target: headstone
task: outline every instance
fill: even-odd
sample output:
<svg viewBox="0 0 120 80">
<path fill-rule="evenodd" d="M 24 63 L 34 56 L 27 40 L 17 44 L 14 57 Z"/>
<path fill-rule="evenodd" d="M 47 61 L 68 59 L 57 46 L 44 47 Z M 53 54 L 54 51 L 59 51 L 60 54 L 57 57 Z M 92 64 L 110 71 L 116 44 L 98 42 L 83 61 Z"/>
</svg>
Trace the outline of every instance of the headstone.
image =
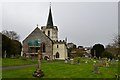
<svg viewBox="0 0 120 80">
<path fill-rule="evenodd" d="M 101 57 L 99 57 L 99 60 L 101 60 Z"/>
<path fill-rule="evenodd" d="M 87 59 L 85 62 L 86 63 L 88 63 Z"/>
<path fill-rule="evenodd" d="M 109 67 L 109 62 L 107 60 L 106 65 L 106 67 Z"/>
<path fill-rule="evenodd" d="M 78 58 L 78 66 L 80 63 L 80 58 Z"/>
<path fill-rule="evenodd" d="M 96 63 L 96 61 L 92 61 L 95 63 Z"/>
<path fill-rule="evenodd" d="M 116 60 L 117 63 L 119 60 Z"/>
<path fill-rule="evenodd" d="M 74 59 L 71 59 L 71 64 L 74 64 Z"/>
<path fill-rule="evenodd" d="M 115 64 L 115 62 L 114 57 L 111 61 L 111 65 L 114 66 Z"/>
<path fill-rule="evenodd" d="M 116 80 L 120 80 L 120 75 L 119 74 L 115 74 Z"/>
<path fill-rule="evenodd" d="M 99 73 L 98 67 L 95 62 L 94 67 L 94 72 L 95 74 Z"/>
<path fill-rule="evenodd" d="M 11 58 L 14 58 L 14 55 L 11 55 Z"/>
<path fill-rule="evenodd" d="M 108 62 L 110 62 L 111 61 L 109 57 Z"/>
<path fill-rule="evenodd" d="M 69 60 L 65 59 L 65 63 L 68 63 L 68 61 Z"/>
<path fill-rule="evenodd" d="M 5 51 L 4 58 L 6 58 L 6 49 Z"/>
<path fill-rule="evenodd" d="M 102 62 L 101 58 L 99 58 L 98 63 L 100 66 L 102 63 Z"/>
</svg>

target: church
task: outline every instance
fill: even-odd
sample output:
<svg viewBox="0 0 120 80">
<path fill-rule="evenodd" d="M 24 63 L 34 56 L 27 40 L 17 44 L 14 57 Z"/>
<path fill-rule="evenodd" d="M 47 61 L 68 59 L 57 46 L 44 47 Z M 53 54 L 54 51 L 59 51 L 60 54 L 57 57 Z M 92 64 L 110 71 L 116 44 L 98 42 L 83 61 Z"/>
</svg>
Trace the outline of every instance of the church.
<svg viewBox="0 0 120 80">
<path fill-rule="evenodd" d="M 44 59 L 47 58 L 51 60 L 58 59 L 64 60 L 65 59 L 68 57 L 67 48 L 67 40 L 58 40 L 58 30 L 57 26 L 54 26 L 52 16 L 51 5 L 50 5 L 48 18 L 46 26 L 41 26 L 41 27 L 40 29 L 37 24 L 37 27 L 23 40 L 22 44 L 23 42 L 23 47 L 21 55 L 22 56 L 30 57 L 37 56 L 38 52 L 38 50 L 40 50 L 42 54 L 42 58 Z"/>
</svg>

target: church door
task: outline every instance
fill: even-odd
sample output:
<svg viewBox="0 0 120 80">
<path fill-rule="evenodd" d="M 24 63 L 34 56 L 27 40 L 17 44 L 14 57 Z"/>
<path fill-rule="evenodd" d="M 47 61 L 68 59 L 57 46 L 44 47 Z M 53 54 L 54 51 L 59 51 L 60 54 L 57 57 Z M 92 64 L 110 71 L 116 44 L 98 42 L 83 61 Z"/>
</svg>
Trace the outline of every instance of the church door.
<svg viewBox="0 0 120 80">
<path fill-rule="evenodd" d="M 56 58 L 60 58 L 58 57 L 60 56 L 58 52 L 56 54 Z"/>
</svg>

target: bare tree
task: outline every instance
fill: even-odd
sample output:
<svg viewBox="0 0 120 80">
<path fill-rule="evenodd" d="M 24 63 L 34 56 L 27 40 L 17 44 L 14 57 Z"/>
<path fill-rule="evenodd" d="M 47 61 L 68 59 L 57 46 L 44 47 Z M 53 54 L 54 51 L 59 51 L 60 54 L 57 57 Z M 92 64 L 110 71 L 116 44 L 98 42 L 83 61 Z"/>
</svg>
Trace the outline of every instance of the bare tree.
<svg viewBox="0 0 120 80">
<path fill-rule="evenodd" d="M 20 37 L 19 36 L 15 31 L 11 31 L 3 30 L 2 33 L 3 34 L 10 38 L 12 40 L 19 40 Z"/>
<path fill-rule="evenodd" d="M 116 48 L 120 47 L 120 34 L 114 37 L 116 38 L 113 39 L 113 43 L 112 46 Z"/>
<path fill-rule="evenodd" d="M 112 43 L 106 46 L 106 50 L 109 52 L 110 52 L 114 55 L 116 55 L 114 56 L 120 55 L 120 33 L 118 36 L 117 34 L 114 38 Z"/>
</svg>

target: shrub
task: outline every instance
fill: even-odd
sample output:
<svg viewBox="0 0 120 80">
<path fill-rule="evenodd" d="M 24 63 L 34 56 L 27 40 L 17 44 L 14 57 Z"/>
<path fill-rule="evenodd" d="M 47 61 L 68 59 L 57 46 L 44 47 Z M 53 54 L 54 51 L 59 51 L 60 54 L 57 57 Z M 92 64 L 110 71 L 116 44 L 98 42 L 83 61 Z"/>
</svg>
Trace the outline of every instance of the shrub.
<svg viewBox="0 0 120 80">
<path fill-rule="evenodd" d="M 104 51 L 102 55 L 102 57 L 113 58 L 115 57 L 112 55 L 113 54 L 107 51 Z"/>
</svg>

